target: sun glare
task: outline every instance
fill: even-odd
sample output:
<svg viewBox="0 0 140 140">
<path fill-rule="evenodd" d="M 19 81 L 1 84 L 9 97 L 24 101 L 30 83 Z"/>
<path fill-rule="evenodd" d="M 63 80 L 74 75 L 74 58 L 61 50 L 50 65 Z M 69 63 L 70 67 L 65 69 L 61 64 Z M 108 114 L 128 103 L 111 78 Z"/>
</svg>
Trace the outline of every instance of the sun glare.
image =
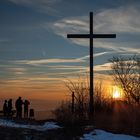
<svg viewBox="0 0 140 140">
<path fill-rule="evenodd" d="M 120 98 L 120 94 L 119 91 L 115 90 L 117 91 L 113 92 L 113 98 Z"/>
<path fill-rule="evenodd" d="M 121 97 L 121 92 L 119 88 L 115 87 L 113 87 L 113 98 L 117 98 L 116 99 Z"/>
</svg>

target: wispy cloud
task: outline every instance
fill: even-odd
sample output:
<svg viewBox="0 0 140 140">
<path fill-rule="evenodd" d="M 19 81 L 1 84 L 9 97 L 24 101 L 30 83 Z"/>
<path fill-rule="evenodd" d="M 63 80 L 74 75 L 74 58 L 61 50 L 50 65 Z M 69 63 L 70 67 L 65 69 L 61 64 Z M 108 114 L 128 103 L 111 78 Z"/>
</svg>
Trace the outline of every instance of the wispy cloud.
<svg viewBox="0 0 140 140">
<path fill-rule="evenodd" d="M 103 64 L 94 66 L 94 70 L 97 72 L 102 71 L 107 71 L 111 70 L 111 63 L 105 63 Z"/>
<path fill-rule="evenodd" d="M 97 57 L 104 55 L 105 54 L 113 53 L 113 51 L 107 51 L 109 52 L 105 52 L 93 53 L 95 54 L 92 56 Z M 81 60 L 83 60 L 81 61 L 89 59 L 89 55 L 88 55 L 81 57 L 76 59 Z"/>
<path fill-rule="evenodd" d="M 94 16 L 94 32 L 100 32 L 104 33 L 108 32 L 123 33 L 140 33 L 140 17 L 138 16 L 139 14 L 139 7 L 133 6 L 124 6 L 126 7 L 121 7 L 114 9 L 115 8 L 111 9 L 103 10 L 103 11 L 98 13 L 95 15 Z M 87 16 L 81 16 L 77 17 L 73 17 L 65 18 L 54 23 L 51 27 L 57 34 L 62 36 L 66 36 L 67 33 L 76 33 L 80 32 L 84 33 L 89 32 L 89 24 L 87 24 L 89 21 L 89 17 Z"/>
<path fill-rule="evenodd" d="M 129 44 L 122 44 L 119 42 L 114 43 L 108 42 L 101 42 L 97 41 L 94 43 L 97 48 L 102 48 L 112 50 L 111 53 L 116 53 L 114 52 L 121 53 L 127 53 L 125 52 L 135 54 L 136 53 L 140 53 L 140 48 L 137 47 L 133 47 L 133 44 L 135 46 L 135 44 L 130 43 L 132 44 L 127 43 Z"/>
<path fill-rule="evenodd" d="M 28 70 L 25 68 L 21 68 L 17 67 L 13 68 L 15 67 L 11 68 L 7 68 L 6 70 L 10 72 L 12 72 L 16 74 L 23 74 Z"/>
<path fill-rule="evenodd" d="M 126 33 L 140 33 L 140 17 L 138 16 L 139 14 L 139 7 L 135 6 L 125 6 L 121 7 L 118 7 L 120 8 L 106 10 L 95 15 L 95 26 L 94 30 L 100 32 L 109 32 Z"/>
<path fill-rule="evenodd" d="M 57 4 L 59 2 L 63 0 L 7 0 L 13 3 L 18 5 L 22 5 L 27 7 L 31 7 L 41 12 L 44 12 L 48 14 L 52 14 L 59 13 L 54 7 L 53 9 L 53 5 Z"/>
<path fill-rule="evenodd" d="M 87 22 L 88 24 L 88 17 L 84 16 L 80 16 L 78 17 L 73 17 L 65 18 L 61 20 L 57 21 L 56 22 L 52 24 L 51 22 L 50 24 L 48 23 L 45 24 L 44 22 L 43 28 L 44 27 L 48 29 L 48 26 L 57 34 L 64 37 L 65 39 L 68 33 L 78 33 L 85 32 L 83 33 L 87 32 L 87 34 L 89 30 L 88 27 L 89 29 Z"/>
<path fill-rule="evenodd" d="M 52 63 L 73 63 L 84 62 L 86 61 L 77 58 L 69 59 L 59 59 L 61 58 L 55 59 L 56 58 L 52 59 L 46 59 L 32 60 L 23 60 L 13 61 L 14 63 L 21 64 L 35 65 L 35 66 Z"/>
<path fill-rule="evenodd" d="M 54 64 L 69 63 L 82 63 L 87 62 L 87 59 L 89 59 L 89 55 L 85 56 L 77 58 L 71 58 L 67 59 L 61 58 L 44 59 L 32 60 L 23 60 L 9 61 L 11 63 L 20 64 L 24 64 L 37 66 L 41 65 Z M 96 53 L 95 52 L 94 57 L 98 57 L 108 53 L 113 53 L 111 52 L 99 52 L 101 53 Z M 17 68 L 11 68 L 14 70 L 20 70 L 20 68 L 18 69 L 19 68 L 15 69 Z M 68 67 L 70 66 L 65 66 Z"/>
<path fill-rule="evenodd" d="M 132 47 L 128 42 L 122 42 L 119 40 L 121 35 L 121 38 L 127 38 L 128 33 L 132 38 L 136 38 L 132 35 L 136 34 L 140 34 L 140 22 L 139 11 L 139 7 L 134 5 L 132 6 L 127 6 L 129 5 L 121 7 L 115 9 L 111 9 L 103 10 L 95 15 L 94 16 L 94 32 L 97 33 L 116 33 L 118 38 L 113 41 L 111 39 L 112 43 L 107 40 L 96 40 L 94 43 L 94 47 L 107 49 L 122 53 L 127 52 L 127 53 L 131 51 L 133 53 L 140 52 L 140 48 L 136 46 L 136 41 L 131 43 Z M 47 24 L 43 26 L 49 26 L 56 34 L 61 36 L 70 41 L 81 46 L 89 46 L 89 41 L 86 39 L 67 39 L 67 37 L 66 37 L 68 33 L 88 33 L 89 31 L 89 21 L 89 17 L 87 16 L 81 16 L 77 17 L 73 17 L 65 18 L 56 22 L 53 24 Z"/>
<path fill-rule="evenodd" d="M 80 70 L 78 69 L 82 70 L 87 69 L 87 67 L 81 66 L 68 66 L 64 65 L 60 65 L 58 66 L 47 66 L 50 68 L 54 69 L 58 70 L 56 69 L 61 70 Z"/>
<path fill-rule="evenodd" d="M 111 52 L 99 52 L 101 53 L 96 53 L 95 52 L 94 57 L 98 57 L 104 55 L 104 54 L 113 53 Z"/>
</svg>

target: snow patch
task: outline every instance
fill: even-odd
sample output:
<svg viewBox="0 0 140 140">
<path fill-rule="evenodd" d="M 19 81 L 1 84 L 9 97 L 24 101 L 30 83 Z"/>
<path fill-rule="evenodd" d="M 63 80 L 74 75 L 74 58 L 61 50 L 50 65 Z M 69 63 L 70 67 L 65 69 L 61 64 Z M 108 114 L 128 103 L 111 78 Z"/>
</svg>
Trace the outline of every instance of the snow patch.
<svg viewBox="0 0 140 140">
<path fill-rule="evenodd" d="M 0 119 L 0 126 L 8 127 L 19 128 L 34 129 L 32 130 L 44 131 L 48 130 L 62 128 L 59 126 L 55 124 L 57 123 L 53 122 L 46 122 L 42 125 L 28 125 L 15 123 L 14 121 L 8 120 Z"/>
<path fill-rule="evenodd" d="M 93 130 L 92 132 L 88 134 L 84 134 L 82 138 L 79 139 L 81 140 L 140 140 L 140 138 L 128 135 L 120 134 L 115 134 L 111 133 L 101 130 L 96 129 L 95 132 Z M 93 134 L 96 132 L 96 135 Z"/>
</svg>

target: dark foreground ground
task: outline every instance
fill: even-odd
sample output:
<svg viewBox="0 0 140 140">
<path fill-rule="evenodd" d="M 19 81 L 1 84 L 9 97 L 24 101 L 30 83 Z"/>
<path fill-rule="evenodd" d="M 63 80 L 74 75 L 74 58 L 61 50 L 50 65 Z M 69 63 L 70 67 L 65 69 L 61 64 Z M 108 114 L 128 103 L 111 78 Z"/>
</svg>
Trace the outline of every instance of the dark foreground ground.
<svg viewBox="0 0 140 140">
<path fill-rule="evenodd" d="M 79 140 L 80 138 L 84 133 L 85 132 L 84 127 L 74 126 L 76 125 L 70 126 L 65 126 L 65 127 L 61 124 L 59 125 L 63 127 L 62 128 L 50 130 L 43 131 L 39 131 L 30 129 L 18 128 L 6 127 L 0 126 L 0 140 Z M 45 123 L 43 122 L 50 121 L 56 121 L 54 120 L 46 120 L 42 121 L 30 120 L 18 120 L 14 119 L 14 123 L 15 122 L 19 124 L 26 124 L 41 125 Z"/>
<path fill-rule="evenodd" d="M 54 130 L 50 130 L 45 132 L 32 130 L 28 129 L 22 129 L 12 128 L 0 127 L 0 140 L 79 140 L 80 136 L 82 136 L 82 131 L 79 129 L 65 128 Z"/>
<path fill-rule="evenodd" d="M 119 134 L 125 134 L 132 135 L 140 137 L 140 110 L 139 112 L 140 107 L 137 108 L 137 110 L 132 108 L 129 106 L 121 102 L 117 102 L 112 105 L 114 110 L 112 111 L 114 112 L 110 112 L 104 111 L 106 112 L 100 111 L 102 112 L 96 112 L 94 117 L 95 121 L 94 125 L 96 129 L 100 129 L 111 132 Z M 92 126 L 87 129 L 86 125 L 90 123 L 89 122 L 85 122 L 81 124 L 66 125 L 65 123 L 57 124 L 63 127 L 55 130 L 39 131 L 27 129 L 18 128 L 0 127 L 0 140 L 79 140 L 81 136 L 87 132 L 87 133 L 93 130 Z M 25 124 L 33 124 L 40 125 L 47 121 L 56 121 L 54 120 L 35 121 L 27 120 L 16 120 L 15 118 L 15 122 Z M 66 120 L 69 119 L 67 118 L 71 116 L 66 116 Z"/>
<path fill-rule="evenodd" d="M 76 125 L 68 126 L 64 126 L 61 124 L 59 125 L 63 127 L 55 130 L 39 131 L 28 129 L 20 128 L 16 128 L 4 127 L 0 126 L 0 140 L 79 140 L 81 136 L 85 133 L 87 133 L 93 130 L 93 127 L 87 127 L 87 125 L 81 125 L 83 126 Z M 135 129 L 138 131 L 132 132 L 130 128 L 131 126 L 128 127 L 125 123 L 121 122 L 121 124 L 117 123 L 117 125 L 115 124 L 109 124 L 107 120 L 109 118 L 104 116 L 101 120 L 98 115 L 98 119 L 96 119 L 96 127 L 97 129 L 101 129 L 115 133 L 117 133 L 121 134 L 121 133 L 125 134 L 134 135 L 140 137 L 140 129 Z M 23 124 L 33 124 L 35 125 L 42 124 L 47 121 L 26 121 L 24 120 L 20 121 L 15 120 L 15 122 Z M 137 124 L 138 126 L 140 125 L 138 124 Z M 50 121 L 49 119 L 48 121 Z"/>
</svg>

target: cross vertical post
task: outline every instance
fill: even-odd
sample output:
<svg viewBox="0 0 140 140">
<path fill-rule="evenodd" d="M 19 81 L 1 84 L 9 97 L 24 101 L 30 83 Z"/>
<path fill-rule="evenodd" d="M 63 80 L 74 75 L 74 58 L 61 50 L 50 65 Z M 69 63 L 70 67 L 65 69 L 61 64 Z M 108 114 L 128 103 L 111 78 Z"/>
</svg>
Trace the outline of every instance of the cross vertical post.
<svg viewBox="0 0 140 140">
<path fill-rule="evenodd" d="M 90 90 L 89 88 L 90 92 L 90 96 L 89 101 L 90 99 L 89 104 L 89 115 L 90 117 L 94 116 L 94 107 L 93 92 L 93 82 L 94 84 L 93 77 L 93 36 L 92 38 L 93 32 L 93 14 L 94 13 L 90 12 L 90 18 L 89 16 L 90 20 L 89 24 L 90 28 L 90 53 L 89 51 L 90 57 Z"/>
<path fill-rule="evenodd" d="M 89 27 L 90 25 L 89 34 L 67 34 L 67 38 L 84 38 L 89 39 L 90 45 L 90 83 L 89 98 L 89 118 L 91 122 L 92 120 L 94 124 L 94 91 L 93 93 L 94 87 L 94 80 L 93 65 L 93 38 L 116 38 L 116 34 L 93 34 L 93 12 L 90 12 L 90 20 Z"/>
</svg>

